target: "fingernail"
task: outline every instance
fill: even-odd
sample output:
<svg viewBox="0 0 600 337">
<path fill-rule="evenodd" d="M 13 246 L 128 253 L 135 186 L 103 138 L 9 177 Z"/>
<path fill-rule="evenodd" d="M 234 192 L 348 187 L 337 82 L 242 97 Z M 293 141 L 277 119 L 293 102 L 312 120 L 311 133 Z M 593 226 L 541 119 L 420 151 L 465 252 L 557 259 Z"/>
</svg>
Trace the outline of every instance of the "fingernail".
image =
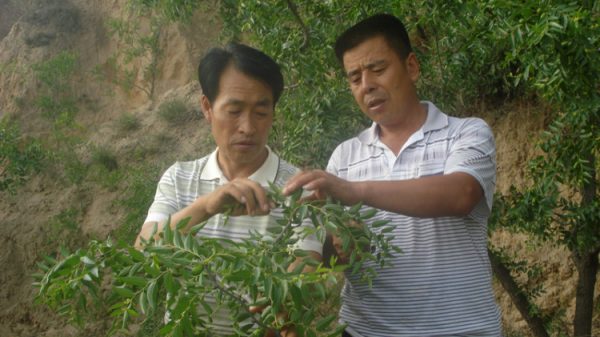
<svg viewBox="0 0 600 337">
<path fill-rule="evenodd" d="M 245 204 L 246 203 L 246 199 L 243 195 L 241 198 L 241 203 Z"/>
</svg>

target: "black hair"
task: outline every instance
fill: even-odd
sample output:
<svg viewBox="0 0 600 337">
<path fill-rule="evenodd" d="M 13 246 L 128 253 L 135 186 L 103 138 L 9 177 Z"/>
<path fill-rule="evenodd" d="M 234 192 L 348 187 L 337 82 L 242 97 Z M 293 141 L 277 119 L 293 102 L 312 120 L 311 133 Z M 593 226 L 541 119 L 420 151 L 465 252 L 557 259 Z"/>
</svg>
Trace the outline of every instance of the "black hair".
<svg viewBox="0 0 600 337">
<path fill-rule="evenodd" d="M 338 60 L 343 66 L 343 56 L 347 51 L 356 47 L 360 44 L 369 39 L 375 37 L 380 36 L 384 37 L 389 46 L 397 53 L 401 60 L 405 60 L 412 51 L 411 44 L 405 26 L 399 19 L 392 15 L 388 14 L 377 14 L 359 22 L 342 33 L 335 42 L 334 50 Z"/>
<path fill-rule="evenodd" d="M 284 80 L 279 65 L 271 58 L 262 52 L 249 46 L 238 43 L 230 42 L 224 48 L 218 47 L 212 48 L 205 54 L 200 62 L 198 69 L 198 74 L 199 80 L 203 93 L 211 103 L 215 100 L 219 93 L 220 78 L 229 64 L 234 65 L 236 69 L 253 78 L 262 81 L 271 88 L 275 105 L 281 95 L 284 85 Z"/>
</svg>

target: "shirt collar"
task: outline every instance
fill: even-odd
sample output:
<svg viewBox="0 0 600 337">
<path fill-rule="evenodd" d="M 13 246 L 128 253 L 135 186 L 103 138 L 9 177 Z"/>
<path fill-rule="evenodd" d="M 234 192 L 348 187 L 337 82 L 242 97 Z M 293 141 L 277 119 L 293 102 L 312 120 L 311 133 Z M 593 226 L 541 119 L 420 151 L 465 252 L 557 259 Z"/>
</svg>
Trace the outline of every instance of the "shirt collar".
<svg viewBox="0 0 600 337">
<path fill-rule="evenodd" d="M 262 166 L 251 175 L 248 178 L 264 186 L 268 186 L 270 182 L 273 182 L 276 178 L 279 166 L 279 158 L 267 145 L 268 155 Z M 224 175 L 218 163 L 217 156 L 218 148 L 210 154 L 200 176 L 200 179 L 205 180 L 219 180 L 220 184 L 227 183 L 229 180 Z"/>
<path fill-rule="evenodd" d="M 420 130 L 424 135 L 427 132 L 437 130 L 446 127 L 448 124 L 448 116 L 444 113 L 439 110 L 432 102 L 426 101 L 422 101 L 423 104 L 426 104 L 427 108 L 427 118 Z M 379 138 L 378 133 L 378 129 L 377 125 L 374 121 L 371 126 L 367 129 L 361 132 L 358 136 L 359 141 L 367 145 L 374 145 Z"/>
</svg>

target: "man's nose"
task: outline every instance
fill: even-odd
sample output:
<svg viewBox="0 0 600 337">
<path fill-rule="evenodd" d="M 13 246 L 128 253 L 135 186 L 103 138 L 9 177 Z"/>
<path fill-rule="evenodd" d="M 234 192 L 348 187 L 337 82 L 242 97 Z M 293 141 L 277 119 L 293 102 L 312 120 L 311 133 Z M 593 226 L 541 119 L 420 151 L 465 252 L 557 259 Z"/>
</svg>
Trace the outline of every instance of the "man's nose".
<svg viewBox="0 0 600 337">
<path fill-rule="evenodd" d="M 239 131 L 246 134 L 253 134 L 256 130 L 256 128 L 254 124 L 254 121 L 250 113 L 246 113 L 240 117 L 239 126 Z"/>
<path fill-rule="evenodd" d="M 364 71 L 361 77 L 361 85 L 362 89 L 365 93 L 369 93 L 375 89 L 375 82 L 373 76 L 370 72 L 366 71 Z"/>
</svg>

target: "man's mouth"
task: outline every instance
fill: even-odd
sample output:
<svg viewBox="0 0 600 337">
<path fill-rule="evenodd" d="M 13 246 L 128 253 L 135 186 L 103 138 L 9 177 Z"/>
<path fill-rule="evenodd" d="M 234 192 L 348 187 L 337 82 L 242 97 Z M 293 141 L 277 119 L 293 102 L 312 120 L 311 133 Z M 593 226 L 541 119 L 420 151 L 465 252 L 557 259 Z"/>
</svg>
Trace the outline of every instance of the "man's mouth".
<svg viewBox="0 0 600 337">
<path fill-rule="evenodd" d="M 377 110 L 381 108 L 385 102 L 385 99 L 381 98 L 374 98 L 376 99 L 372 99 L 367 102 L 367 106 L 369 110 L 374 111 L 372 110 Z"/>
<path fill-rule="evenodd" d="M 239 147 L 245 148 L 252 147 L 256 145 L 256 143 L 251 141 L 239 141 L 241 142 L 236 142 L 235 141 L 234 146 Z"/>
</svg>

